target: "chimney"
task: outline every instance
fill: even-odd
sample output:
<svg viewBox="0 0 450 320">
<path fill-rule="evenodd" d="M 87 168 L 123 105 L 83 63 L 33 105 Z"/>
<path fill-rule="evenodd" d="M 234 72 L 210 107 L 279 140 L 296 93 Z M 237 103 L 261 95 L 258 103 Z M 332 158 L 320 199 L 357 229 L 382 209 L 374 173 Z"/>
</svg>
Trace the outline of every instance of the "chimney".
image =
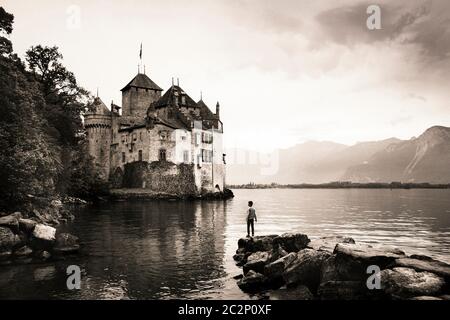
<svg viewBox="0 0 450 320">
<path fill-rule="evenodd" d="M 218 101 L 216 105 L 216 110 L 215 115 L 218 117 L 220 117 L 220 105 Z"/>
</svg>

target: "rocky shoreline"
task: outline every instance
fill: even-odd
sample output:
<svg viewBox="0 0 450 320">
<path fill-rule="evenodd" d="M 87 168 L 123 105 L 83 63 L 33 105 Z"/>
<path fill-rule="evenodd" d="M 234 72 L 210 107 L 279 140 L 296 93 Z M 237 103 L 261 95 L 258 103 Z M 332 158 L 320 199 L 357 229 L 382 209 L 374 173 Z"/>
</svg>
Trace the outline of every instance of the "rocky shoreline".
<svg viewBox="0 0 450 320">
<path fill-rule="evenodd" d="M 306 234 L 283 234 L 243 238 L 239 239 L 237 252 L 233 257 L 237 265 L 242 267 L 243 274 L 235 277 L 238 286 L 244 291 L 258 296 L 263 299 L 300 300 L 394 300 L 401 299 L 424 300 L 450 300 L 450 265 L 423 255 L 407 255 L 399 249 L 387 246 L 356 243 L 352 238 L 340 237 L 324 237 L 311 241 Z"/>
<path fill-rule="evenodd" d="M 11 214 L 0 213 L 0 265 L 15 263 L 29 263 L 40 262 L 78 252 L 80 247 L 78 238 L 68 233 L 61 233 L 54 227 L 60 224 L 75 219 L 66 206 L 70 205 L 86 204 L 84 200 L 68 197 L 63 199 L 34 199 L 34 205 L 30 206 L 28 210 L 21 212 L 15 212 Z M 44 207 L 42 202 L 48 202 Z"/>
<path fill-rule="evenodd" d="M 143 200 L 147 201 L 162 200 L 176 201 L 181 200 L 227 200 L 233 198 L 234 196 L 233 192 L 229 189 L 224 188 L 224 191 L 216 192 L 212 192 L 199 195 L 179 194 L 175 194 L 160 192 L 155 192 L 148 189 L 143 189 L 134 188 L 130 189 L 110 189 L 108 199 L 114 201 L 137 200 Z"/>
</svg>

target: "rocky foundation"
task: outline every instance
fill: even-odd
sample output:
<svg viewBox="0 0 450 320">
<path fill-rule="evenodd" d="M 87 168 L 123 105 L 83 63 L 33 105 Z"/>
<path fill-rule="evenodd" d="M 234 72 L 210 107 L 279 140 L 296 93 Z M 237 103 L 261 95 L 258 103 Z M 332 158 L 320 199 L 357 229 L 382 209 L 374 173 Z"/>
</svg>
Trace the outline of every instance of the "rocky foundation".
<svg viewBox="0 0 450 320">
<path fill-rule="evenodd" d="M 34 208 L 26 213 L 16 212 L 12 214 L 8 214 L 0 213 L 0 264 L 21 263 L 28 263 L 44 261 L 64 255 L 78 252 L 80 245 L 77 237 L 67 233 L 59 233 L 54 226 L 58 225 L 63 222 L 73 219 L 69 211 L 65 210 L 61 200 L 54 200 L 45 210 L 41 210 Z M 64 200 L 71 204 L 78 204 L 79 199 L 72 198 Z"/>
<path fill-rule="evenodd" d="M 341 237 L 325 237 L 311 241 L 306 234 L 282 234 L 239 239 L 237 251 L 233 258 L 238 266 L 242 266 L 243 275 L 236 276 L 238 286 L 245 292 L 256 294 L 262 298 L 291 300 L 383 300 L 402 299 L 425 300 L 450 300 L 450 265 L 426 256 L 416 255 L 408 256 L 399 249 L 386 246 L 357 243 L 351 238 Z"/>
<path fill-rule="evenodd" d="M 227 200 L 233 198 L 234 196 L 233 192 L 229 189 L 226 188 L 222 191 L 205 193 L 203 194 L 168 193 L 164 192 L 158 192 L 152 191 L 148 189 L 131 188 L 129 189 L 114 189 L 110 190 L 109 198 L 114 201 L 140 200 L 147 201 L 166 200 L 170 201 L 187 200 Z"/>
</svg>

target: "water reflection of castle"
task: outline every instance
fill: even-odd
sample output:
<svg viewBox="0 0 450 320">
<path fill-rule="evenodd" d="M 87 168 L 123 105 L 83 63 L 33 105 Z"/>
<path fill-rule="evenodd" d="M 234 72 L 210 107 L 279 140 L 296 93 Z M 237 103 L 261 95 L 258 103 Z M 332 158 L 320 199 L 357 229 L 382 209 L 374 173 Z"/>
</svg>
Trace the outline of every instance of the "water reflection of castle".
<svg viewBox="0 0 450 320">
<path fill-rule="evenodd" d="M 226 224 L 226 210 L 227 202 L 151 202 L 145 203 L 133 202 L 115 203 L 111 209 L 114 214 L 114 221 L 104 224 L 98 235 L 103 239 L 103 248 L 97 248 L 106 258 L 105 263 L 97 264 L 94 260 L 90 269 L 102 277 L 104 264 L 108 264 L 109 272 L 113 274 L 123 274 L 123 278 L 127 284 L 126 289 L 132 298 L 159 298 L 164 296 L 181 297 L 212 286 L 211 282 L 225 276 L 223 267 L 225 256 L 225 242 L 224 235 Z"/>
</svg>

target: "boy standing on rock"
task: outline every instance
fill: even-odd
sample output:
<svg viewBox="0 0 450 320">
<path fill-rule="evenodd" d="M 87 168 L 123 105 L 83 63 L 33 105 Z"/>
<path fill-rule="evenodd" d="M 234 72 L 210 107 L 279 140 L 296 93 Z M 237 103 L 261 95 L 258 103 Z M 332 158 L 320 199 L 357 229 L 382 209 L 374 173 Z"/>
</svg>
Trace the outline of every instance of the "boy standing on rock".
<svg viewBox="0 0 450 320">
<path fill-rule="evenodd" d="M 251 226 L 252 234 L 252 238 L 254 235 L 254 222 L 257 222 L 256 212 L 254 208 L 253 207 L 253 201 L 249 201 L 248 203 L 249 209 L 248 208 L 247 223 L 247 237 L 250 237 L 250 228 Z"/>
</svg>

